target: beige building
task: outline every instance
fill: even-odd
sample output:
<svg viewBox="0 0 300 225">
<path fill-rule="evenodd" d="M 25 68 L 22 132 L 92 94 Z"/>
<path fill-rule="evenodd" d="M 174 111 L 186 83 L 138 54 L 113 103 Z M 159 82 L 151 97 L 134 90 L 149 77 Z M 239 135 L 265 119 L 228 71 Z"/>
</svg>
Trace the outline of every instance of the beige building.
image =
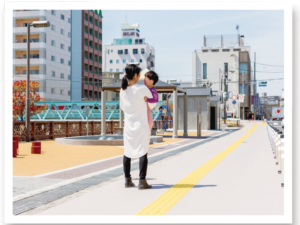
<svg viewBox="0 0 300 225">
<path fill-rule="evenodd" d="M 120 75 L 121 74 L 123 74 L 123 72 L 102 72 L 102 87 L 113 84 L 120 82 L 121 82 Z M 106 101 L 119 101 L 119 93 L 115 92 L 113 92 L 109 91 L 108 93 L 107 91 Z"/>
</svg>

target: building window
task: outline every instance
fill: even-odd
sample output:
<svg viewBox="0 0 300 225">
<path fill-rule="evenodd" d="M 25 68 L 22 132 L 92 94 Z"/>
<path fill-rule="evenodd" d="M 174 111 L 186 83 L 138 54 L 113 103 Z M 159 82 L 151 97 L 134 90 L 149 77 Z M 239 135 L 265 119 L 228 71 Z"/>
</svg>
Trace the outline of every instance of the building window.
<svg viewBox="0 0 300 225">
<path fill-rule="evenodd" d="M 207 79 L 207 65 L 205 62 L 203 65 L 203 79 Z"/>
<path fill-rule="evenodd" d="M 87 22 L 88 20 L 88 14 L 85 13 L 85 17 L 84 17 Z"/>
<path fill-rule="evenodd" d="M 119 69 L 116 69 L 116 72 L 119 72 Z"/>
<path fill-rule="evenodd" d="M 84 66 L 84 71 L 87 72 L 88 72 L 88 65 L 86 63 Z"/>
<path fill-rule="evenodd" d="M 51 45 L 54 46 L 55 46 L 55 41 L 53 40 L 51 40 Z"/>
<path fill-rule="evenodd" d="M 142 63 L 142 59 L 140 59 L 139 62 Z"/>
<path fill-rule="evenodd" d="M 102 33 L 99 33 L 99 39 L 102 40 Z"/>
<path fill-rule="evenodd" d="M 63 64 L 64 64 L 64 59 L 61 58 L 60 63 Z"/>
<path fill-rule="evenodd" d="M 235 49 L 232 51 L 241 51 L 241 49 Z"/>
<path fill-rule="evenodd" d="M 71 80 L 71 75 L 68 75 L 68 80 Z"/>
<path fill-rule="evenodd" d="M 53 71 L 51 71 L 51 76 L 54 77 L 55 77 L 55 72 Z"/>
<path fill-rule="evenodd" d="M 223 49 L 222 52 L 229 52 L 231 50 L 229 49 Z"/>
<path fill-rule="evenodd" d="M 99 87 L 102 87 L 102 80 L 99 80 Z M 99 97 L 101 96 L 100 94 Z"/>
<path fill-rule="evenodd" d="M 98 86 L 98 80 L 96 78 L 94 81 L 94 86 Z"/>
<path fill-rule="evenodd" d="M 94 92 L 94 99 L 97 99 L 97 92 Z"/>
<path fill-rule="evenodd" d="M 123 59 L 123 63 L 126 63 L 126 61 L 127 60 Z"/>
<path fill-rule="evenodd" d="M 84 53 L 84 58 L 87 59 L 88 59 L 88 52 L 86 50 Z"/>
<path fill-rule="evenodd" d="M 132 60 L 131 58 L 131 62 L 134 62 L 133 58 Z"/>
<path fill-rule="evenodd" d="M 87 97 L 88 93 L 88 90 L 84 90 L 84 97 L 87 98 L 88 96 Z"/>
<path fill-rule="evenodd" d="M 239 86 L 239 94 L 245 94 L 247 97 L 247 85 L 244 85 L 244 89 L 243 91 L 243 86 L 241 83 Z"/>
<path fill-rule="evenodd" d="M 64 90 L 61 90 L 60 93 L 62 96 L 64 94 Z"/>
<path fill-rule="evenodd" d="M 102 23 L 103 22 L 99 21 L 99 28 L 103 29 L 102 28 Z"/>
<path fill-rule="evenodd" d="M 88 77 L 84 77 L 84 84 L 86 84 L 87 86 L 88 82 Z"/>
<path fill-rule="evenodd" d="M 138 54 L 138 49 L 133 49 L 133 54 Z"/>
<path fill-rule="evenodd" d="M 64 31 L 65 30 L 61 29 L 61 34 L 64 35 Z"/>
<path fill-rule="evenodd" d="M 98 33 L 99 32 L 95 31 L 95 38 L 98 38 Z"/>
<path fill-rule="evenodd" d="M 93 83 L 93 78 L 89 78 L 89 85 L 91 85 L 92 87 Z"/>
<path fill-rule="evenodd" d="M 124 54 L 128 54 L 128 49 L 125 49 L 124 52 Z"/>
<path fill-rule="evenodd" d="M 110 64 L 114 63 L 113 62 L 113 60 L 110 60 Z"/>
<path fill-rule="evenodd" d="M 141 54 L 144 54 L 145 52 L 145 50 L 143 49 L 141 49 Z"/>
<path fill-rule="evenodd" d="M 116 63 L 119 64 L 119 60 L 116 60 Z"/>
<path fill-rule="evenodd" d="M 51 93 L 54 94 L 55 94 L 55 88 L 51 88 Z"/>
<path fill-rule="evenodd" d="M 103 64 L 102 63 L 102 58 L 103 57 L 99 56 L 99 63 Z"/>
<path fill-rule="evenodd" d="M 94 55 L 94 61 L 97 62 L 98 62 L 98 56 L 96 55 Z"/>
<path fill-rule="evenodd" d="M 239 75 L 242 75 L 244 70 L 244 75 L 248 74 L 247 71 L 248 73 L 247 64 L 248 63 L 239 63 Z"/>
<path fill-rule="evenodd" d="M 135 44 L 138 44 L 138 39 L 136 39 L 135 42 Z"/>
<path fill-rule="evenodd" d="M 56 11 L 55 10 L 51 10 L 51 14 L 54 15 L 56 15 Z"/>
<path fill-rule="evenodd" d="M 93 66 L 91 64 L 89 67 L 89 73 L 93 73 Z"/>
<path fill-rule="evenodd" d="M 71 51 L 71 47 L 69 45 L 68 47 L 68 51 L 70 52 Z"/>
<path fill-rule="evenodd" d="M 94 74 L 98 74 L 98 68 L 96 67 L 94 67 Z"/>
<path fill-rule="evenodd" d="M 99 51 L 102 52 L 102 45 L 99 44 Z"/>
<path fill-rule="evenodd" d="M 94 42 L 95 50 L 98 50 L 98 45 L 99 44 L 95 43 Z"/>
<path fill-rule="evenodd" d="M 61 19 L 64 20 L 64 16 L 65 15 L 61 14 Z"/>
<path fill-rule="evenodd" d="M 123 50 L 118 50 L 118 54 L 123 54 Z"/>
<path fill-rule="evenodd" d="M 51 28 L 54 32 L 56 29 L 55 25 L 51 25 Z"/>
<path fill-rule="evenodd" d="M 210 50 L 213 52 L 219 52 L 219 49 L 213 49 L 215 50 Z"/>
<path fill-rule="evenodd" d="M 92 99 L 93 98 L 92 95 L 93 91 L 89 91 L 89 98 Z"/>
<path fill-rule="evenodd" d="M 88 27 L 86 25 L 84 30 L 86 34 L 87 32 L 88 34 Z"/>
<path fill-rule="evenodd" d="M 228 77 L 228 63 L 224 63 L 224 67 L 225 77 Z"/>
<path fill-rule="evenodd" d="M 93 60 L 93 54 L 91 53 L 89 53 L 89 60 Z"/>
<path fill-rule="evenodd" d="M 88 46 L 88 39 L 85 39 L 84 44 L 85 42 L 85 46 Z"/>
<path fill-rule="evenodd" d="M 99 75 L 102 75 L 102 68 L 99 68 Z"/>
<path fill-rule="evenodd" d="M 60 47 L 62 49 L 64 49 L 64 44 L 61 44 Z"/>
<path fill-rule="evenodd" d="M 95 19 L 95 26 L 99 27 L 98 26 L 98 21 L 99 20 Z"/>
<path fill-rule="evenodd" d="M 113 53 L 113 49 L 112 48 L 111 53 Z"/>
<path fill-rule="evenodd" d="M 113 69 L 110 69 L 110 72 L 113 72 Z"/>
<path fill-rule="evenodd" d="M 64 79 L 64 74 L 62 72 L 60 75 L 61 80 L 62 79 Z"/>
<path fill-rule="evenodd" d="M 71 37 L 71 33 L 69 31 L 68 33 L 68 37 Z"/>
<path fill-rule="evenodd" d="M 89 47 L 92 48 L 93 48 L 93 42 L 91 40 L 89 43 Z"/>
<path fill-rule="evenodd" d="M 142 44 L 143 43 L 143 39 L 139 39 L 139 44 Z"/>
<path fill-rule="evenodd" d="M 71 23 L 71 18 L 68 18 L 68 23 Z"/>
<path fill-rule="evenodd" d="M 51 56 L 51 61 L 55 61 L 55 56 Z"/>
<path fill-rule="evenodd" d="M 68 61 L 68 66 L 71 66 L 71 61 Z"/>
<path fill-rule="evenodd" d="M 89 17 L 89 22 L 93 24 L 93 17 Z"/>
<path fill-rule="evenodd" d="M 70 91 L 68 91 L 68 96 L 70 96 Z"/>
<path fill-rule="evenodd" d="M 93 30 L 94 29 L 90 28 L 89 33 L 92 37 L 93 35 Z"/>
<path fill-rule="evenodd" d="M 202 52 L 208 52 L 208 50 L 202 50 Z"/>
</svg>

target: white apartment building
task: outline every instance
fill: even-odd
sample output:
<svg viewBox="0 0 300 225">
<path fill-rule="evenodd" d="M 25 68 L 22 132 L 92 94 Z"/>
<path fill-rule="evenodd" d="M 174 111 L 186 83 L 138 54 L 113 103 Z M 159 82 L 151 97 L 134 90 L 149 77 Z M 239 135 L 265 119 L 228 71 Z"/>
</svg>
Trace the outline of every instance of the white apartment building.
<svg viewBox="0 0 300 225">
<path fill-rule="evenodd" d="M 251 47 L 244 45 L 244 36 L 236 35 L 230 35 L 226 36 L 220 35 L 222 36 L 204 36 L 204 46 L 199 50 L 195 50 L 192 54 L 192 87 L 201 86 L 205 83 L 212 83 L 211 87 L 215 94 L 224 91 L 224 85 L 223 78 L 227 72 L 230 80 L 228 83 L 228 88 L 227 92 L 229 96 L 240 94 L 245 94 L 245 118 L 253 112 L 253 105 L 251 105 L 252 96 L 256 94 L 253 93 L 254 88 L 250 81 L 252 80 L 252 73 L 250 57 Z M 230 98 L 226 103 L 227 111 L 231 112 L 238 117 L 238 104 L 233 104 Z M 244 70 L 245 80 L 244 91 L 242 87 L 242 74 Z M 240 106 L 241 108 L 240 113 L 242 116 L 242 109 L 243 105 L 241 102 Z M 220 42 L 216 42 L 217 39 Z"/>
<path fill-rule="evenodd" d="M 153 46 L 151 46 L 145 42 L 145 39 L 140 37 L 140 31 L 139 24 L 130 25 L 126 22 L 123 22 L 121 29 L 121 39 L 114 39 L 112 45 L 107 45 L 103 47 L 103 72 L 122 72 L 123 74 L 119 76 L 121 77 L 124 75 L 126 65 L 133 62 L 138 63 L 142 70 L 146 68 L 150 70 L 155 70 L 155 50 Z"/>
<path fill-rule="evenodd" d="M 30 23 L 34 21 L 42 21 L 46 20 L 50 22 L 50 27 L 37 28 L 31 27 L 30 30 L 30 80 L 32 80 L 40 82 L 39 94 L 48 101 L 70 101 L 70 97 L 71 61 L 70 57 L 71 55 L 71 10 L 15 10 L 13 16 L 13 27 L 14 25 L 13 34 L 13 55 L 14 59 L 13 64 L 13 74 L 14 80 L 26 80 L 27 35 L 27 23 Z"/>
</svg>

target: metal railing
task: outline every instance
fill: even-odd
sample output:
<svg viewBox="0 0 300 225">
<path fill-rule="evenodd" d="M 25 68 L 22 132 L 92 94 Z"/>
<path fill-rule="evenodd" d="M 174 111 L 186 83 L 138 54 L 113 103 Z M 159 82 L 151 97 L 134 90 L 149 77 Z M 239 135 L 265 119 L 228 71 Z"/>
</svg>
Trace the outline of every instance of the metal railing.
<svg viewBox="0 0 300 225">
<path fill-rule="evenodd" d="M 267 130 L 273 153 L 274 154 L 275 164 L 278 165 L 278 174 L 281 174 L 282 176 L 282 181 L 281 186 L 284 187 L 284 136 L 281 131 L 280 131 L 269 123 L 267 123 Z"/>
</svg>

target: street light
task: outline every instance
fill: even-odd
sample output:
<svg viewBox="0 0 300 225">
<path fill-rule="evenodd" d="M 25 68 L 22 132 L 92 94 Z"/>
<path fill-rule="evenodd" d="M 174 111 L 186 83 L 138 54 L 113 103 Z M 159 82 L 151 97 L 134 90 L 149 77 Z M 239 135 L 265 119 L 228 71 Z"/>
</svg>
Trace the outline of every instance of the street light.
<svg viewBox="0 0 300 225">
<path fill-rule="evenodd" d="M 32 26 L 35 28 L 48 27 L 50 26 L 50 22 L 48 21 L 34 21 L 31 23 L 27 23 L 27 73 L 26 92 L 26 120 L 25 124 L 26 128 L 26 142 L 29 142 L 30 140 L 30 95 L 29 91 L 30 75 L 30 26 Z"/>
</svg>

